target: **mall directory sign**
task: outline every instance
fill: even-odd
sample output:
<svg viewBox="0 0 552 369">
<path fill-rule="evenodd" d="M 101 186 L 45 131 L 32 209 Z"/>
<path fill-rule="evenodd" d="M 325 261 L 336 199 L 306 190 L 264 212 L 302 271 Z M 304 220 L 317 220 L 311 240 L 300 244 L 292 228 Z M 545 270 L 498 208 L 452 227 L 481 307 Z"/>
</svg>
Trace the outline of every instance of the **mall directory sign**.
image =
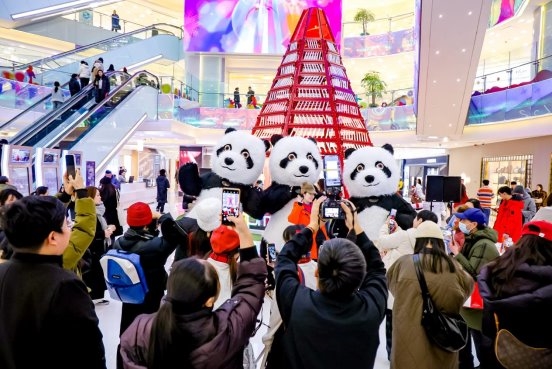
<svg viewBox="0 0 552 369">
<path fill-rule="evenodd" d="M 341 0 L 186 0 L 184 10 L 184 21 L 185 27 L 184 46 L 186 51 L 224 53 L 250 53 L 283 54 L 286 50 L 287 46 L 303 10 L 313 7 L 322 8 L 325 12 L 337 43 L 341 38 Z"/>
</svg>

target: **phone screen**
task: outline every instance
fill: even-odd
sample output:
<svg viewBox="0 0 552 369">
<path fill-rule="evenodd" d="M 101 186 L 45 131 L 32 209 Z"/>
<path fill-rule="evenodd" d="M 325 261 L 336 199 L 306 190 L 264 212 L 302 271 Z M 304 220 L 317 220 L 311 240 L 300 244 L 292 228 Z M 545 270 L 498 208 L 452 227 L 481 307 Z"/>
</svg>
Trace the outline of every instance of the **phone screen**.
<svg viewBox="0 0 552 369">
<path fill-rule="evenodd" d="M 341 174 L 339 158 L 337 155 L 326 155 L 323 159 L 325 186 L 326 188 L 331 187 L 340 187 L 342 182 L 341 178 Z"/>
<path fill-rule="evenodd" d="M 268 259 L 269 263 L 273 263 L 276 259 L 276 253 L 275 244 L 268 244 L 267 247 Z"/>
<path fill-rule="evenodd" d="M 231 188 L 224 188 L 222 192 L 222 224 L 230 225 L 234 223 L 228 221 L 228 216 L 235 216 L 235 217 L 239 216 L 240 202 L 240 190 Z"/>
<path fill-rule="evenodd" d="M 66 154 L 65 157 L 66 171 L 68 176 L 72 176 L 73 179 L 75 179 L 76 175 L 76 169 L 75 160 L 75 156 L 71 154 Z"/>
</svg>

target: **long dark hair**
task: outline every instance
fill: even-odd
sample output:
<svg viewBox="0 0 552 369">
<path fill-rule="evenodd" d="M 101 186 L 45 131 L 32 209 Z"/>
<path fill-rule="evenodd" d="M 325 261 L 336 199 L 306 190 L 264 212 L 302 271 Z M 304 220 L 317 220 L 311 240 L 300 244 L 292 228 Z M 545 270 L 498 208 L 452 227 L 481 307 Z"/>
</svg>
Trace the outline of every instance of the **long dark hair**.
<svg viewBox="0 0 552 369">
<path fill-rule="evenodd" d="M 426 256 L 426 257 L 421 258 L 422 269 L 430 271 L 433 273 L 439 274 L 444 272 L 442 262 L 440 261 L 445 260 L 448 266 L 449 272 L 454 273 L 456 272 L 456 268 L 452 259 L 446 254 L 445 247 L 443 240 L 436 238 L 431 238 L 425 237 L 423 238 L 417 238 L 414 248 L 414 254 L 418 254 Z M 427 247 L 429 245 L 432 247 Z"/>
<path fill-rule="evenodd" d="M 210 240 L 210 232 L 208 233 L 199 227 L 198 230 L 190 234 L 189 241 L 189 245 L 188 256 L 195 256 L 202 259 L 206 259 L 212 251 Z"/>
<path fill-rule="evenodd" d="M 55 89 L 54 87 L 54 92 L 57 93 L 60 87 L 60 83 L 57 81 L 54 82 Z"/>
<path fill-rule="evenodd" d="M 497 296 L 501 296 L 504 286 L 508 284 L 513 278 L 520 265 L 524 264 L 535 265 L 552 265 L 552 242 L 535 235 L 525 235 L 519 239 L 513 247 L 507 249 L 505 253 L 490 263 L 489 266 L 492 286 Z"/>
<path fill-rule="evenodd" d="M 207 300 L 212 297 L 217 297 L 219 289 L 219 280 L 215 269 L 208 263 L 202 262 L 195 258 L 188 258 L 173 263 L 167 284 L 167 295 L 164 302 L 160 307 L 152 323 L 147 361 L 149 369 L 161 369 L 192 368 L 189 358 L 190 353 L 202 343 L 197 341 L 197 333 L 189 330 L 186 321 L 182 319 L 180 315 L 188 315 L 203 309 Z"/>
</svg>

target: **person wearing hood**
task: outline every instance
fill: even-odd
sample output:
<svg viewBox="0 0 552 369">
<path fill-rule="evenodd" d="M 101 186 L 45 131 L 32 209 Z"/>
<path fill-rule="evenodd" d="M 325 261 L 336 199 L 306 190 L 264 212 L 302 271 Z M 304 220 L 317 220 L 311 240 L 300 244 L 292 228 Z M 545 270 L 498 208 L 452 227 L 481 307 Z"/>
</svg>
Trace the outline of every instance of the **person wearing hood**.
<svg viewBox="0 0 552 369">
<path fill-rule="evenodd" d="M 455 213 L 456 217 L 460 219 L 459 226 L 460 231 L 464 233 L 465 237 L 464 246 L 459 245 L 454 238 L 451 241 L 449 248 L 455 259 L 472 278 L 476 283 L 478 274 L 485 265 L 497 258 L 499 254 L 496 244 L 498 238 L 497 232 L 486 225 L 487 220 L 485 215 L 480 209 L 474 208 L 470 208 L 461 213 Z M 477 356 L 481 362 L 482 352 L 482 338 L 481 329 L 483 314 L 483 310 L 464 307 L 461 310 L 461 314 L 468 324 L 471 333 L 468 337 L 468 343 L 460 352 L 459 359 L 460 363 L 459 368 L 462 369 L 468 368 L 473 369 L 473 358 L 471 350 L 471 339 L 473 338 Z"/>
<path fill-rule="evenodd" d="M 100 304 L 106 304 L 110 302 L 104 299 L 106 288 L 107 290 L 104 276 L 100 261 L 101 258 L 111 246 L 111 235 L 115 229 L 115 225 L 108 225 L 104 217 L 105 211 L 105 206 L 102 201 L 99 190 L 93 186 L 88 186 L 86 189 L 88 197 L 94 200 L 96 211 L 96 230 L 94 238 L 83 258 L 83 260 L 86 266 L 83 270 L 82 279 L 90 290 L 89 291 L 91 298 Z"/>
<path fill-rule="evenodd" d="M 75 73 L 71 75 L 71 78 L 69 82 L 69 87 L 70 95 L 73 96 L 77 94 L 81 90 L 81 86 L 79 81 L 77 77 L 79 76 Z"/>
<path fill-rule="evenodd" d="M 169 180 L 167 178 L 165 169 L 161 169 L 159 172 L 159 176 L 156 179 L 157 195 L 156 199 L 157 203 L 156 211 L 157 211 L 163 214 L 165 205 L 168 201 L 167 197 L 170 186 Z"/>
<path fill-rule="evenodd" d="M 167 286 L 167 294 L 159 310 L 152 314 L 140 315 L 124 333 L 121 337 L 121 354 L 125 368 L 196 368 L 213 369 L 218 368 L 243 369 L 243 355 L 244 349 L 255 327 L 257 316 L 261 308 L 265 291 L 266 267 L 264 260 L 259 257 L 250 232 L 241 213 L 239 217 L 228 217 L 235 225 L 235 230 L 239 236 L 239 249 L 240 261 L 237 266 L 236 281 L 230 298 L 217 309 L 213 307 L 221 288 L 215 268 L 209 262 L 193 258 L 189 258 L 175 262 L 172 267 Z"/>
<path fill-rule="evenodd" d="M 81 88 L 83 88 L 89 84 L 90 80 L 91 73 L 90 68 L 87 62 L 83 60 L 80 63 L 79 72 L 78 70 L 78 75 L 80 82 Z"/>
<path fill-rule="evenodd" d="M 547 348 L 549 361 L 546 363 L 541 361 L 539 367 L 546 368 L 552 367 L 552 334 L 552 320 L 550 316 L 550 308 L 552 304 L 552 223 L 540 220 L 530 222 L 524 225 L 521 234 L 521 238 L 501 256 L 483 268 L 480 274 L 478 281 L 485 308 L 483 315 L 484 352 L 488 354 L 482 358 L 482 367 L 491 369 L 504 368 L 497 361 L 494 345 L 498 329 L 506 329 L 524 344 L 536 348 Z"/>
<path fill-rule="evenodd" d="M 526 191 L 523 186 L 518 185 L 513 189 L 513 194 L 519 195 L 520 198 L 522 198 L 524 205 L 522 212 L 523 216 L 523 224 L 528 222 L 535 216 L 536 212 L 536 205 L 535 201 Z"/>
</svg>

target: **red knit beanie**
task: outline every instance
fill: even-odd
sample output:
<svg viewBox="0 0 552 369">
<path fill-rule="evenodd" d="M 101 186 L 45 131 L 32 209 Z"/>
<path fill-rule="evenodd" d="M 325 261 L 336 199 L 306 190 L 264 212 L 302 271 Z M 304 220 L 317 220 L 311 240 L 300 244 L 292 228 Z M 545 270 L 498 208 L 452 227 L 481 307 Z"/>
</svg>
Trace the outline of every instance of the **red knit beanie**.
<svg viewBox="0 0 552 369">
<path fill-rule="evenodd" d="M 127 224 L 132 227 L 142 227 L 150 224 L 152 220 L 152 212 L 149 206 L 142 202 L 138 202 L 133 204 L 128 208 L 127 213 Z"/>
<path fill-rule="evenodd" d="M 222 225 L 216 229 L 212 232 L 210 240 L 212 249 L 215 254 L 227 254 L 233 251 L 239 247 L 240 243 L 238 233 L 224 225 Z"/>
</svg>

